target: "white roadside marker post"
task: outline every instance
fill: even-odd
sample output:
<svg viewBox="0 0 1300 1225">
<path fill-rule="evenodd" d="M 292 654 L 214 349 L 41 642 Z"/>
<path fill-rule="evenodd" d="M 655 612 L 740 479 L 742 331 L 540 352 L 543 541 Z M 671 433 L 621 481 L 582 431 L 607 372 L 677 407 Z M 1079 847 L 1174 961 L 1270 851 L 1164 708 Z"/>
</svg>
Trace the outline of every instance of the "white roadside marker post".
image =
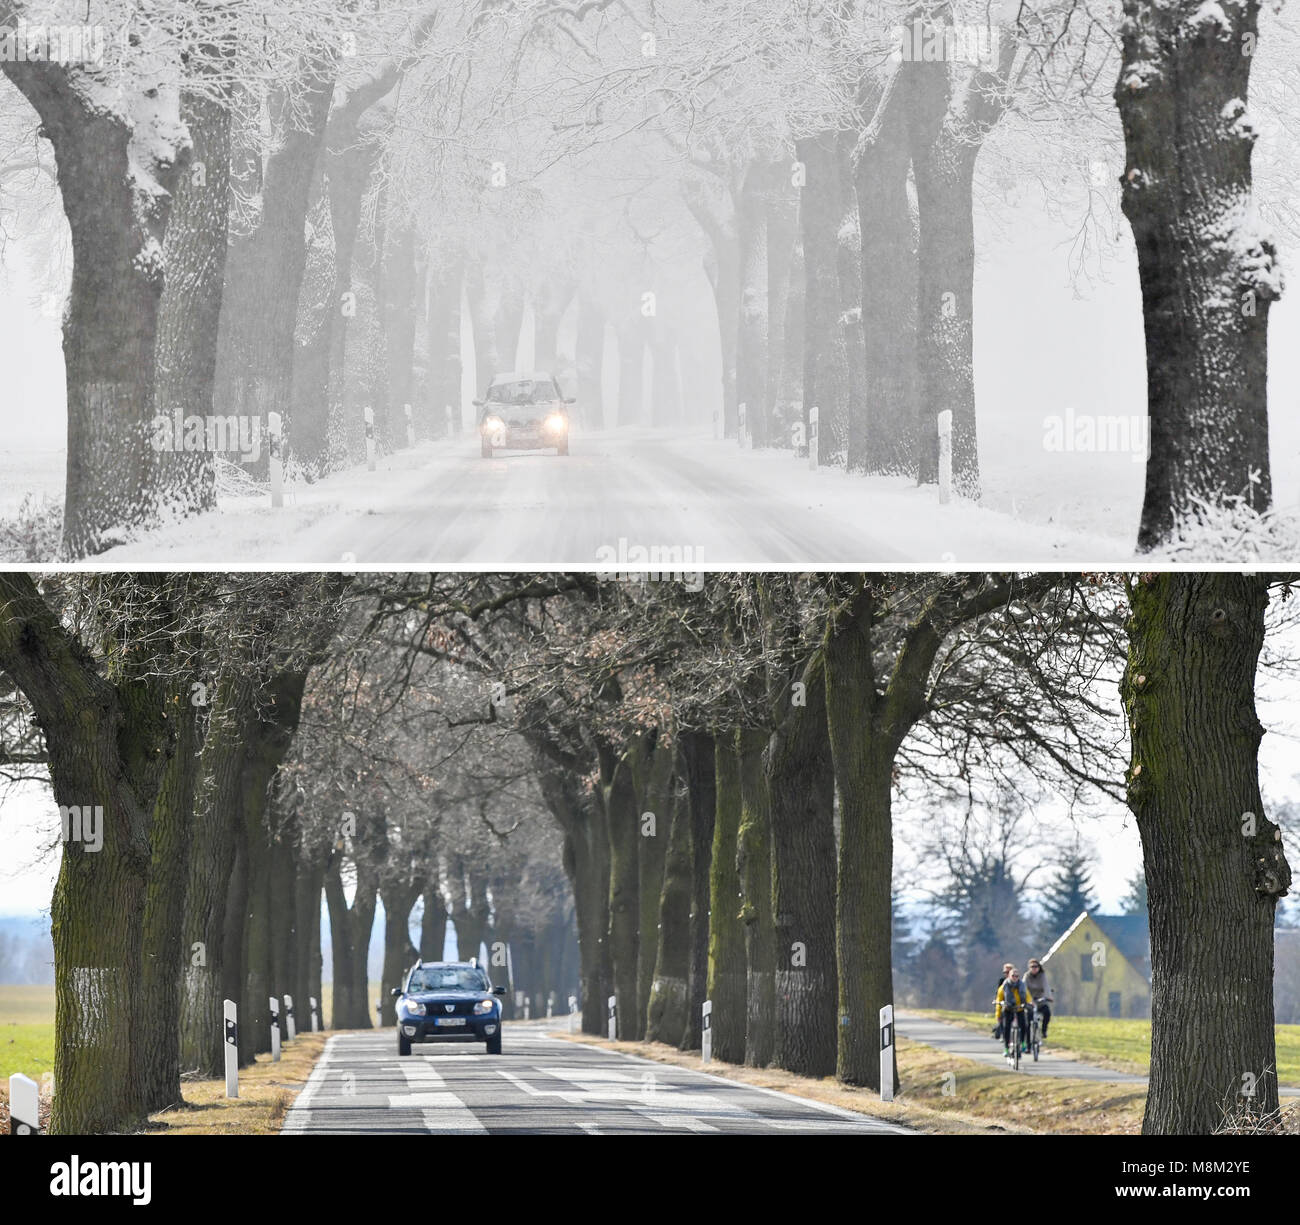
<svg viewBox="0 0 1300 1225">
<path fill-rule="evenodd" d="M 364 410 L 367 469 L 372 472 L 376 470 L 375 457 L 374 422 L 373 409 L 367 406 Z"/>
<path fill-rule="evenodd" d="M 893 1008 L 891 1003 L 881 1008 L 879 1013 L 880 1035 L 880 1096 L 882 1101 L 891 1103 L 894 1099 L 894 1031 Z"/>
<path fill-rule="evenodd" d="M 525 994 L 523 1005 L 523 1019 L 527 1020 L 531 1019 L 531 997 Z"/>
<path fill-rule="evenodd" d="M 817 406 L 812 406 L 809 412 L 808 457 L 810 470 L 817 470 L 819 463 L 819 410 Z"/>
<path fill-rule="evenodd" d="M 33 1135 L 40 1134 L 39 1123 L 39 1092 L 37 1082 L 21 1073 L 14 1073 L 9 1078 L 10 1125 L 9 1135 Z"/>
<path fill-rule="evenodd" d="M 454 423 L 454 407 L 449 403 L 446 407 L 447 433 L 449 437 L 454 436 L 455 432 Z"/>
<path fill-rule="evenodd" d="M 275 997 L 269 997 L 270 1011 L 270 1035 L 272 1062 L 279 1062 L 281 1053 L 281 1040 L 279 1022 L 279 1000 Z"/>
<path fill-rule="evenodd" d="M 747 413 L 747 405 L 743 402 L 738 405 L 738 441 L 739 445 L 742 449 L 746 447 Z"/>
<path fill-rule="evenodd" d="M 939 458 L 938 472 L 939 494 L 939 503 L 945 505 L 949 503 L 951 496 L 952 472 L 952 410 L 943 410 L 938 416 Z"/>
<path fill-rule="evenodd" d="M 283 438 L 282 419 L 280 413 L 272 411 L 268 415 L 268 465 L 272 508 L 283 507 Z"/>
<path fill-rule="evenodd" d="M 616 1015 L 617 1011 L 616 996 L 612 995 L 608 999 L 607 1003 L 608 1013 L 608 1036 L 611 1041 L 616 1040 L 617 1036 L 617 1019 Z"/>
<path fill-rule="evenodd" d="M 576 1032 L 578 1027 L 577 998 L 571 994 L 568 998 L 569 1014 L 569 1028 L 570 1032 Z"/>
<path fill-rule="evenodd" d="M 311 1022 L 311 1032 L 318 1032 L 320 1028 L 319 1022 L 318 1005 L 316 997 L 309 997 Z"/>
<path fill-rule="evenodd" d="M 408 403 L 404 405 L 406 421 L 407 443 L 408 447 L 413 448 L 415 445 L 415 430 L 413 422 L 413 414 L 412 405 Z"/>
<path fill-rule="evenodd" d="M 223 1003 L 225 1042 L 224 1048 L 226 1091 L 227 1098 L 238 1098 L 238 1039 L 237 1004 L 227 998 Z"/>
<path fill-rule="evenodd" d="M 296 1027 L 294 1013 L 293 997 L 287 993 L 284 997 L 284 1002 L 286 1025 L 286 1033 L 288 1041 L 293 1041 L 296 1036 Z"/>
<path fill-rule="evenodd" d="M 553 1018 L 554 1002 L 554 992 L 548 994 L 547 1001 L 546 1016 L 548 1020 Z"/>
<path fill-rule="evenodd" d="M 702 1003 L 702 1062 L 707 1063 L 712 1060 L 712 1028 L 711 1023 L 712 1001 L 707 1000 Z"/>
</svg>

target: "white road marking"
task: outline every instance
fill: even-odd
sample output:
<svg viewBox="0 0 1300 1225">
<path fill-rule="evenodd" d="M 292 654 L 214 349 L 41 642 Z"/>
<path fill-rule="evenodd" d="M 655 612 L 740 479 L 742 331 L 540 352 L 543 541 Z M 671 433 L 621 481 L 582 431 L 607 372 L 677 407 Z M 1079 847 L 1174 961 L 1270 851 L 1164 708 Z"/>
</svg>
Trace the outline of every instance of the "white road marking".
<svg viewBox="0 0 1300 1225">
<path fill-rule="evenodd" d="M 388 1096 L 390 1107 L 420 1109 L 425 1129 L 434 1134 L 487 1134 L 487 1130 L 474 1113 L 456 1094 L 448 1089 L 440 1073 L 434 1068 L 419 1060 L 404 1060 L 400 1066 L 407 1083 L 416 1092 Z"/>
</svg>

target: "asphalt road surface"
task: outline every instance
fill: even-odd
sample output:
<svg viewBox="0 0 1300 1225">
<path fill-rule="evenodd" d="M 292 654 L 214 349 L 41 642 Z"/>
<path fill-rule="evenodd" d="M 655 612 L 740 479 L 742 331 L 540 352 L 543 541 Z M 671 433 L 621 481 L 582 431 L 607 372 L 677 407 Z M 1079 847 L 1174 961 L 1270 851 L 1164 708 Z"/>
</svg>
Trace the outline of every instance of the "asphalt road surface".
<svg viewBox="0 0 1300 1225">
<path fill-rule="evenodd" d="M 872 1118 L 790 1096 L 549 1036 L 544 1026 L 505 1025 L 503 1055 L 488 1056 L 479 1043 L 416 1044 L 410 1057 L 398 1058 L 392 1031 L 331 1037 L 309 1081 L 287 1114 L 282 1134 L 871 1134 L 908 1134 L 906 1130 Z"/>
<path fill-rule="evenodd" d="M 484 460 L 473 434 L 381 458 L 376 472 L 354 467 L 288 493 L 283 509 L 272 511 L 266 498 L 231 500 L 220 512 L 163 527 L 104 555 L 100 560 L 205 563 L 290 561 L 295 563 L 603 565 L 693 573 L 729 564 L 891 561 L 905 559 L 898 546 L 884 543 L 895 529 L 867 515 L 862 482 L 817 477 L 786 453 L 742 454 L 733 445 L 702 438 L 613 432 L 575 437 L 570 455 L 512 450 Z M 647 550 L 640 560 L 628 552 Z"/>
</svg>

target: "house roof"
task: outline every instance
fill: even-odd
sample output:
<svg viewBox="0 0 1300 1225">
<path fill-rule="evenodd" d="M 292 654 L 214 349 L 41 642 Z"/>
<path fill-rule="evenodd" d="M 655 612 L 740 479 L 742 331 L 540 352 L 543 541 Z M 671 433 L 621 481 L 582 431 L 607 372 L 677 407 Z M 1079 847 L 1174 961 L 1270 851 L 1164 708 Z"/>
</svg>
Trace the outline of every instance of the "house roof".
<svg viewBox="0 0 1300 1225">
<path fill-rule="evenodd" d="M 1081 913 L 1051 947 L 1043 959 L 1047 961 L 1061 946 L 1079 925 L 1086 920 L 1094 924 L 1135 968 L 1149 978 L 1150 944 L 1148 919 L 1147 914 L 1119 915 L 1090 914 L 1086 911 Z"/>
</svg>

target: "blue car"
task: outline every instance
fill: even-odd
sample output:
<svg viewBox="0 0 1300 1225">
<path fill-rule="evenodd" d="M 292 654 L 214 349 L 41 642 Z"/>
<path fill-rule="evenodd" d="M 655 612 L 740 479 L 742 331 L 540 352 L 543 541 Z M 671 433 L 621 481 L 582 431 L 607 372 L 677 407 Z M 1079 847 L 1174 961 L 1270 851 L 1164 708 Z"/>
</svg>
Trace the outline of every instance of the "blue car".
<svg viewBox="0 0 1300 1225">
<path fill-rule="evenodd" d="M 417 963 L 408 974 L 403 989 L 394 988 L 391 993 L 396 999 L 398 1049 L 400 1057 L 410 1055 L 412 1043 L 434 1041 L 483 1041 L 488 1054 L 501 1054 L 502 1045 L 500 996 L 505 994 L 505 986 L 492 986 L 484 969 L 472 960 L 468 962 Z"/>
</svg>

